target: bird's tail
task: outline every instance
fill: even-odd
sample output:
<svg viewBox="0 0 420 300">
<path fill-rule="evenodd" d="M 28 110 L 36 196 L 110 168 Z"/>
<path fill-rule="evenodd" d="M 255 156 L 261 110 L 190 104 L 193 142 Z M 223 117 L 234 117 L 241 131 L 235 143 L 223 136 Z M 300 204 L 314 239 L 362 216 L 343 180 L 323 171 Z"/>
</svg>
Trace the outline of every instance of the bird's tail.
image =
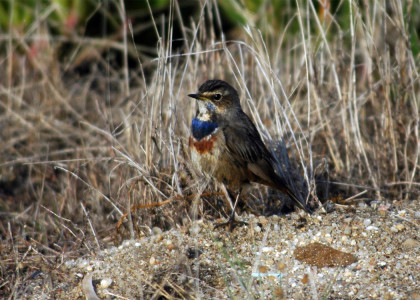
<svg viewBox="0 0 420 300">
<path fill-rule="evenodd" d="M 273 187 L 288 195 L 293 201 L 295 205 L 302 209 L 308 213 L 312 213 L 313 212 L 307 204 L 305 200 L 308 193 L 305 183 L 297 178 L 292 178 L 292 174 L 282 174 L 285 176 L 281 176 L 276 172 L 274 178 L 274 185 Z M 288 176 L 286 181 L 283 177 Z"/>
<path fill-rule="evenodd" d="M 294 202 L 296 205 L 308 213 L 312 214 L 312 211 L 306 203 L 301 194 L 300 193 L 298 197 L 297 194 L 293 192 L 288 188 L 285 188 L 284 191 Z"/>
<path fill-rule="evenodd" d="M 296 172 L 290 171 L 294 169 L 289 158 L 286 146 L 285 146 L 284 142 L 280 142 L 276 143 L 271 140 L 270 148 L 273 160 L 272 160 L 275 176 L 274 181 L 276 188 L 285 193 L 292 199 L 297 206 L 304 210 L 308 213 L 313 213 L 309 206 L 305 201 L 307 197 L 308 193 L 308 188 L 302 177 Z"/>
</svg>

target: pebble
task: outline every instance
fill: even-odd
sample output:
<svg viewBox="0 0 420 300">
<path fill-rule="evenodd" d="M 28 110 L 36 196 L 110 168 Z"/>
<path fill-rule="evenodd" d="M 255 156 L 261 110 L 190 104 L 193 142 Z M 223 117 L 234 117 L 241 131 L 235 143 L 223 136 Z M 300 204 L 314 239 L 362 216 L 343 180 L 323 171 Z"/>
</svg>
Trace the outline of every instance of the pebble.
<svg viewBox="0 0 420 300">
<path fill-rule="evenodd" d="M 175 250 L 177 248 L 176 245 L 175 246 L 171 240 L 167 240 L 166 239 L 165 244 L 167 248 L 167 249 L 171 251 L 171 250 Z"/>
<path fill-rule="evenodd" d="M 378 212 L 380 216 L 384 217 L 384 215 L 385 217 L 387 212 L 384 210 L 379 210 L 379 212 Z"/>
<path fill-rule="evenodd" d="M 163 238 L 162 234 L 156 234 L 154 237 L 154 241 L 157 242 L 159 242 L 163 240 Z"/>
<path fill-rule="evenodd" d="M 368 226 L 373 222 L 369 219 L 365 219 L 363 222 L 363 225 L 367 227 Z"/>
<path fill-rule="evenodd" d="M 395 226 L 398 231 L 401 231 L 405 229 L 405 226 L 403 224 L 399 223 L 400 224 L 396 224 Z"/>
<path fill-rule="evenodd" d="M 358 205 L 359 208 L 366 208 L 367 206 L 368 205 L 364 202 L 359 202 Z"/>
<path fill-rule="evenodd" d="M 271 252 L 275 249 L 272 247 L 263 247 L 262 250 L 262 252 Z"/>
<path fill-rule="evenodd" d="M 375 200 L 370 203 L 370 204 L 373 209 L 377 209 L 380 202 L 376 200 Z"/>
<path fill-rule="evenodd" d="M 162 234 L 162 229 L 161 229 L 158 227 L 153 227 L 152 229 L 152 233 L 155 235 Z"/>
<path fill-rule="evenodd" d="M 268 219 L 266 217 L 262 216 L 259 218 L 260 223 L 264 226 L 267 225 L 268 221 Z"/>
<path fill-rule="evenodd" d="M 64 264 L 65 267 L 70 268 L 76 266 L 76 262 L 73 260 L 67 260 L 69 261 L 65 261 Z"/>
<path fill-rule="evenodd" d="M 268 268 L 265 266 L 259 266 L 259 268 L 258 269 L 260 273 L 267 273 L 268 272 Z"/>
<path fill-rule="evenodd" d="M 105 278 L 101 280 L 100 285 L 101 288 L 104 289 L 108 288 L 112 283 L 112 279 L 110 278 Z"/>
<path fill-rule="evenodd" d="M 154 256 L 151 256 L 149 262 L 150 265 L 155 265 L 156 264 L 156 260 Z"/>
<path fill-rule="evenodd" d="M 127 241 L 124 241 L 122 245 L 123 247 L 127 247 L 130 246 L 131 242 L 130 240 L 125 240 Z"/>
<path fill-rule="evenodd" d="M 286 266 L 283 262 L 279 262 L 277 265 L 277 267 L 280 271 L 284 271 L 286 267 Z"/>
<path fill-rule="evenodd" d="M 419 248 L 420 244 L 420 242 L 417 241 L 411 238 L 407 238 L 401 245 L 401 247 L 408 250 L 410 249 L 414 249 Z"/>
<path fill-rule="evenodd" d="M 189 229 L 189 233 L 193 235 L 195 234 L 195 235 L 199 233 L 201 231 L 201 227 L 196 223 L 194 223 Z"/>
<path fill-rule="evenodd" d="M 350 235 L 351 233 L 351 227 L 350 226 L 346 226 L 344 229 L 343 233 L 346 235 Z"/>
<path fill-rule="evenodd" d="M 410 299 L 415 300 L 420 300 L 420 291 L 418 292 L 416 291 L 412 293 Z"/>
<path fill-rule="evenodd" d="M 78 268 L 80 269 L 84 269 L 88 264 L 88 261 L 86 260 L 81 260 L 78 264 Z"/>
</svg>

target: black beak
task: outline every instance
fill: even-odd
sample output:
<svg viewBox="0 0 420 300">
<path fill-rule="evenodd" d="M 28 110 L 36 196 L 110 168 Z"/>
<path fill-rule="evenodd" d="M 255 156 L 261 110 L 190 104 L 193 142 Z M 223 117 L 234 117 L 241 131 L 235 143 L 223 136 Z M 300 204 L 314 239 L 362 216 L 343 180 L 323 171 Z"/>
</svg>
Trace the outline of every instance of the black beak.
<svg viewBox="0 0 420 300">
<path fill-rule="evenodd" d="M 198 94 L 188 94 L 188 96 L 192 98 L 199 99 L 200 95 Z"/>
</svg>

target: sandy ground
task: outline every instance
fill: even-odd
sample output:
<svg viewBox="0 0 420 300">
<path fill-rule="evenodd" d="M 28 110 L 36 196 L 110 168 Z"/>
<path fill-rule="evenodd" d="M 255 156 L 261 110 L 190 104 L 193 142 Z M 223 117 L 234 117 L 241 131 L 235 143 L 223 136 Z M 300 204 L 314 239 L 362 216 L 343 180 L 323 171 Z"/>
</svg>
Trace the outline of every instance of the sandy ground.
<svg viewBox="0 0 420 300">
<path fill-rule="evenodd" d="M 190 226 L 163 232 L 157 228 L 152 229 L 153 234 L 140 240 L 125 241 L 120 246 L 104 250 L 92 256 L 64 262 L 58 276 L 41 273 L 21 288 L 21 297 L 31 299 L 51 298 L 66 299 L 90 299 L 147 299 L 181 298 L 222 299 L 226 298 L 291 299 L 373 299 L 420 299 L 420 241 L 419 236 L 420 206 L 419 199 L 367 206 L 364 202 L 352 207 L 341 208 L 327 214 L 317 213 L 310 216 L 296 212 L 285 216 L 259 217 L 251 215 L 240 215 L 239 219 L 249 222 L 247 226 L 238 227 L 231 233 L 225 228 L 214 229 L 214 223 L 198 221 Z M 302 252 L 304 246 L 316 246 L 312 252 Z M 319 249 L 320 244 L 325 245 L 326 252 Z"/>
</svg>

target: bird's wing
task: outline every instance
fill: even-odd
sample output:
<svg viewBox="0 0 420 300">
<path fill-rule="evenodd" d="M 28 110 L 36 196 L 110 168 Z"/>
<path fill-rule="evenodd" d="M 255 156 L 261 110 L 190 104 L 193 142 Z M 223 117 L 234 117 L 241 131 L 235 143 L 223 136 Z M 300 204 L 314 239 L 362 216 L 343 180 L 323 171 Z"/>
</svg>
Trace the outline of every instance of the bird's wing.
<svg viewBox="0 0 420 300">
<path fill-rule="evenodd" d="M 227 149 L 234 159 L 239 160 L 241 164 L 246 164 L 249 170 L 260 179 L 261 183 L 269 185 L 282 191 L 289 195 L 301 208 L 308 210 L 302 202 L 290 189 L 285 181 L 282 177 L 275 173 L 273 165 L 275 163 L 271 154 L 267 149 L 262 141 L 260 136 L 255 126 L 246 114 L 242 112 L 229 121 L 229 125 L 223 128 Z"/>
<path fill-rule="evenodd" d="M 223 131 L 225 136 L 227 151 L 236 159 L 243 163 L 247 164 L 250 171 L 268 183 L 273 183 L 272 178 L 274 175 L 274 171 L 272 165 L 272 157 L 262 141 L 258 132 L 253 123 L 245 113 L 242 112 L 237 114 L 234 118 L 230 120 L 229 125 L 224 127 Z"/>
</svg>

